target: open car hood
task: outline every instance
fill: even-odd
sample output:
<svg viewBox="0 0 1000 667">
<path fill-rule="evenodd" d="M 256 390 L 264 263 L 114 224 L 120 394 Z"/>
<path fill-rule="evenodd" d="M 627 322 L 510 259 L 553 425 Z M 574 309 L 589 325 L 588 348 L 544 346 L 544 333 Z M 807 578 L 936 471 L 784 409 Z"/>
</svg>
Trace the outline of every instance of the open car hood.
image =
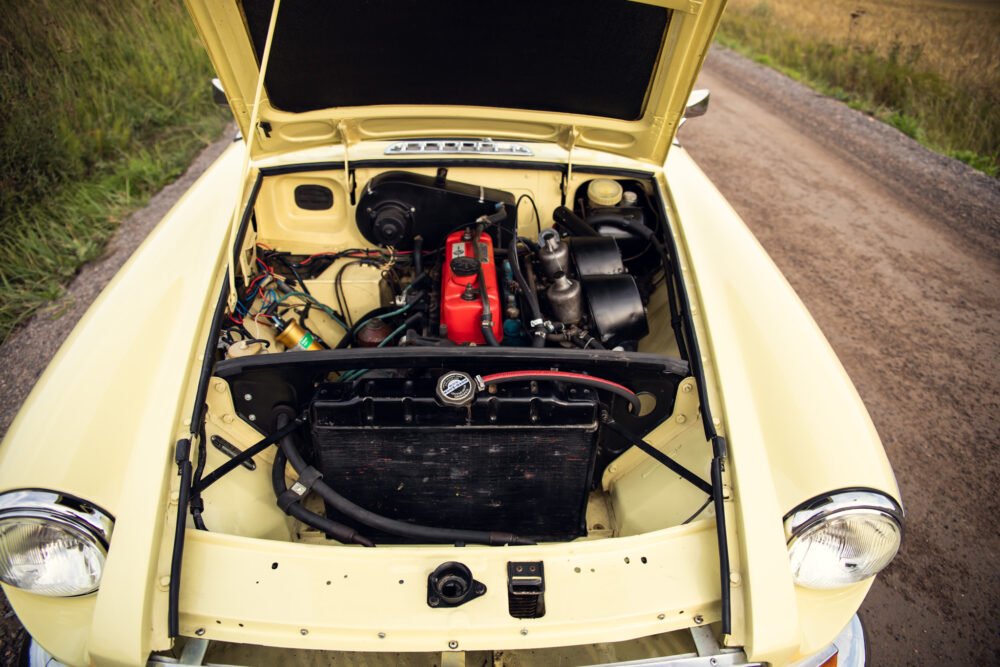
<svg viewBox="0 0 1000 667">
<path fill-rule="evenodd" d="M 254 135 L 250 151 L 255 158 L 334 143 L 417 138 L 484 138 L 555 142 L 567 147 L 586 147 L 662 165 L 725 4 L 724 0 L 584 0 L 572 3 L 542 0 L 517 0 L 505 3 L 471 3 L 460 0 L 357 0 L 342 3 L 283 0 L 277 15 L 256 128 L 250 132 L 253 103 L 274 0 L 186 0 L 245 138 Z"/>
</svg>

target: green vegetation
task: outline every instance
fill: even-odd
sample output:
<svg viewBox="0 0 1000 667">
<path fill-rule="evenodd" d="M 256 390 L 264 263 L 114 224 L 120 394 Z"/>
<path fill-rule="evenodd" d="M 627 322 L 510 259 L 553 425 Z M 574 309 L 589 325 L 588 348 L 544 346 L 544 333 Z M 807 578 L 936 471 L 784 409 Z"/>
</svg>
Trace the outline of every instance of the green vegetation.
<svg viewBox="0 0 1000 667">
<path fill-rule="evenodd" d="M 1000 172 L 1000 13 L 955 3 L 832 0 L 822 3 L 809 3 L 798 0 L 731 0 L 718 34 L 719 42 L 874 116 L 929 147 L 960 160 L 996 178 Z"/>
<path fill-rule="evenodd" d="M 83 263 L 98 256 L 119 222 L 160 188 L 181 174 L 196 152 L 219 136 L 228 116 L 212 103 L 208 90 L 211 66 L 186 11 L 178 1 L 139 0 L 127 3 L 67 3 L 56 0 L 29 0 L 5 4 L 0 29 L 0 277 L 4 288 L 0 300 L 0 341 L 6 339 L 12 328 L 57 296 Z"/>
</svg>

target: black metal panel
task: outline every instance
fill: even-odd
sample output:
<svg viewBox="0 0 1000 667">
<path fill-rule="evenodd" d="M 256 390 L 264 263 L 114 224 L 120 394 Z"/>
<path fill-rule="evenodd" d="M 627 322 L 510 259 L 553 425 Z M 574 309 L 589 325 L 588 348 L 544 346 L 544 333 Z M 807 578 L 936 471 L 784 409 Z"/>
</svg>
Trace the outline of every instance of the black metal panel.
<svg viewBox="0 0 1000 667">
<path fill-rule="evenodd" d="M 440 405 L 433 396 L 433 383 L 403 383 L 392 379 L 321 387 L 311 408 L 312 440 L 315 464 L 333 488 L 362 507 L 395 519 L 448 528 L 505 531 L 536 539 L 565 540 L 585 535 L 585 511 L 597 446 L 599 412 L 595 393 L 589 390 L 523 386 L 498 388 L 497 394 L 483 394 L 467 407 Z M 332 518 L 343 519 L 329 509 Z"/>
<path fill-rule="evenodd" d="M 670 9 L 622 0 L 578 0 L 572 4 L 556 0 L 512 0 L 501 4 L 455 0 L 440 0 L 430 3 L 413 0 L 373 0 L 346 2 L 285 1 L 280 7 L 265 81 L 269 102 L 283 111 L 300 112 L 326 108 L 395 104 L 445 104 L 553 111 L 633 120 L 640 117 L 668 25 Z M 262 56 L 274 0 L 241 0 L 250 37 L 258 62 Z"/>
<path fill-rule="evenodd" d="M 689 373 L 688 362 L 655 354 L 600 350 L 584 350 L 557 348 L 457 347 L 412 349 L 401 347 L 296 352 L 229 359 L 217 363 L 215 375 L 229 382 L 238 416 L 266 433 L 274 430 L 273 416 L 276 406 L 287 405 L 299 410 L 306 408 L 317 387 L 325 382 L 331 373 L 353 369 L 397 369 L 402 373 L 423 371 L 432 377 L 446 370 L 462 370 L 473 374 L 515 370 L 548 369 L 584 372 L 623 384 L 634 391 L 648 393 L 656 397 L 656 407 L 648 414 L 640 417 L 630 414 L 626 401 L 609 395 L 599 395 L 615 419 L 637 434 L 646 434 L 672 413 L 674 398 L 679 384 Z M 599 474 L 608 462 L 627 448 L 630 444 L 612 432 L 604 432 L 601 437 L 601 456 L 596 470 Z"/>
</svg>

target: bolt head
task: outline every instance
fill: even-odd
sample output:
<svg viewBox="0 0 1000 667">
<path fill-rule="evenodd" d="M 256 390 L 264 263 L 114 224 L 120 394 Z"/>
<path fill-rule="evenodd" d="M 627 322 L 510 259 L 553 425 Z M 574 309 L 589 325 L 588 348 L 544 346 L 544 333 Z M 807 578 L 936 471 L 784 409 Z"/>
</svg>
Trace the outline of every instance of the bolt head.
<svg viewBox="0 0 1000 667">
<path fill-rule="evenodd" d="M 684 384 L 682 387 L 682 391 L 685 393 L 689 393 L 693 391 L 693 385 L 689 384 Z"/>
<path fill-rule="evenodd" d="M 206 631 L 205 628 L 197 628 L 195 631 L 196 636 L 201 636 L 205 635 Z"/>
<path fill-rule="evenodd" d="M 249 421 L 254 422 L 256 421 L 256 415 L 254 414 L 249 414 L 248 417 Z"/>
<path fill-rule="evenodd" d="M 252 394 L 248 393 L 247 392 L 244 396 L 244 400 L 250 402 L 253 398 Z"/>
<path fill-rule="evenodd" d="M 454 640 L 450 640 L 448 644 L 449 649 L 456 650 L 459 646 L 459 642 Z"/>
<path fill-rule="evenodd" d="M 693 620 L 695 624 L 700 625 L 704 622 L 704 620 L 703 616 L 699 614 L 699 615 L 694 615 Z"/>
<path fill-rule="evenodd" d="M 305 636 L 309 634 L 309 630 L 304 628 L 300 630 L 300 634 L 303 636 Z"/>
<path fill-rule="evenodd" d="M 377 635 L 379 639 L 383 639 L 386 637 L 386 633 L 384 632 L 379 632 Z"/>
<path fill-rule="evenodd" d="M 657 615 L 657 619 L 660 620 L 664 620 L 665 618 L 665 614 L 661 613 Z"/>
<path fill-rule="evenodd" d="M 520 633 L 522 636 L 526 636 L 528 634 L 528 630 L 526 628 L 522 628 L 520 631 Z"/>
</svg>

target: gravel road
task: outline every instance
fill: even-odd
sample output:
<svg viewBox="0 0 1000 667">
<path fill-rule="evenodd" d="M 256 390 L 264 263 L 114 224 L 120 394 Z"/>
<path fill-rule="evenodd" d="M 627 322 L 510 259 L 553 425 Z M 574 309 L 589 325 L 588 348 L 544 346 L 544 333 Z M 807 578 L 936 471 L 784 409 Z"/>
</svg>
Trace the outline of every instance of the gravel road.
<svg viewBox="0 0 1000 667">
<path fill-rule="evenodd" d="M 862 609 L 877 665 L 999 664 L 1000 605 L 1000 498 L 996 492 L 1000 446 L 1000 184 L 954 161 L 931 153 L 895 130 L 728 51 L 713 50 L 699 84 L 712 90 L 710 113 L 685 125 L 680 140 L 745 220 L 809 308 L 858 387 L 885 444 L 901 488 L 908 521 L 901 554 L 875 584 Z"/>
<path fill-rule="evenodd" d="M 713 90 L 710 114 L 685 125 L 680 139 L 746 221 L 797 290 L 832 343 L 869 407 L 899 479 L 909 520 L 902 553 L 874 587 L 862 610 L 877 665 L 1000 664 L 997 620 L 1000 616 L 1000 499 L 992 487 L 1000 472 L 1000 271 L 1000 184 L 954 161 L 932 154 L 896 131 L 731 52 L 716 50 L 710 55 L 701 83 Z M 57 344 L 158 219 L 229 142 L 225 139 L 205 150 L 186 175 L 128 220 L 102 260 L 84 269 L 70 289 L 60 318 L 37 317 L 0 349 L 0 432 L 4 431 Z M 9 618 L 0 629 L 6 656 L 16 629 Z"/>
</svg>

